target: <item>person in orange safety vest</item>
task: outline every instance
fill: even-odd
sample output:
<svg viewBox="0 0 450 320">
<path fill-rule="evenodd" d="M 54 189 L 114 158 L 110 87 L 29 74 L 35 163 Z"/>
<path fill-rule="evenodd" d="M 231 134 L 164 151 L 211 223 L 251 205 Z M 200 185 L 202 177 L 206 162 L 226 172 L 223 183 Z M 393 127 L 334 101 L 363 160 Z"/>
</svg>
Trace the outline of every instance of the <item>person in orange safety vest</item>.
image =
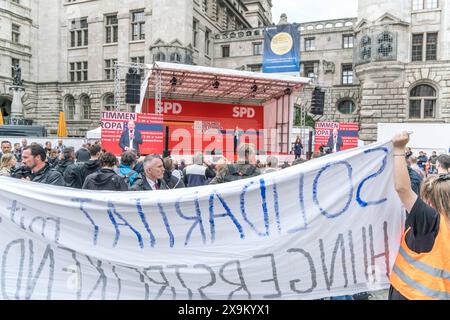
<svg viewBox="0 0 450 320">
<path fill-rule="evenodd" d="M 394 153 L 394 174 L 395 188 L 403 205 L 408 213 L 398 255 L 393 269 L 390 276 L 391 287 L 389 293 L 389 300 L 450 300 L 450 174 L 429 177 L 422 184 L 421 199 L 416 195 L 411 188 L 404 151 L 409 139 L 409 132 L 404 132 L 393 137 Z"/>
</svg>

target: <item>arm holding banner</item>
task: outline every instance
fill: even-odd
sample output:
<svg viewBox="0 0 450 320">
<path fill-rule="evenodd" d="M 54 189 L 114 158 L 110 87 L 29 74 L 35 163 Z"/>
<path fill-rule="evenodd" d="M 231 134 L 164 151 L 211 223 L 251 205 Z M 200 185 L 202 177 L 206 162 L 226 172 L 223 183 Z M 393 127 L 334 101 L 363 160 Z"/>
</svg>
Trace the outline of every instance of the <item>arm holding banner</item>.
<svg viewBox="0 0 450 320">
<path fill-rule="evenodd" d="M 417 199 L 417 195 L 414 192 L 411 187 L 411 183 L 408 172 L 406 160 L 404 155 L 406 146 L 409 141 L 409 134 L 405 131 L 404 133 L 398 134 L 394 137 L 392 141 L 394 145 L 394 176 L 395 188 L 399 196 L 402 203 L 408 212 L 412 212 L 411 211 Z"/>
</svg>

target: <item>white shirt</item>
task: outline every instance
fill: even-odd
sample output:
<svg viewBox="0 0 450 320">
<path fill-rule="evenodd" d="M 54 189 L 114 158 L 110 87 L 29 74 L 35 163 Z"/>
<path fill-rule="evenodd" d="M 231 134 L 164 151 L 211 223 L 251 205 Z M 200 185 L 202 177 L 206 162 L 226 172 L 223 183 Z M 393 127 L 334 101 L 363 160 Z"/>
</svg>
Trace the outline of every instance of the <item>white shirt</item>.
<svg viewBox="0 0 450 320">
<path fill-rule="evenodd" d="M 336 152 L 337 152 L 337 136 L 333 136 L 334 146 L 333 147 L 333 151 Z"/>
<path fill-rule="evenodd" d="M 147 177 L 146 176 L 147 181 L 152 189 L 153 190 L 158 190 L 155 188 L 156 182 L 155 182 L 149 178 Z"/>
<path fill-rule="evenodd" d="M 131 134 L 131 130 L 129 133 L 129 141 L 130 141 L 129 145 L 129 149 L 133 149 L 134 133 L 134 131 L 132 136 Z"/>
</svg>

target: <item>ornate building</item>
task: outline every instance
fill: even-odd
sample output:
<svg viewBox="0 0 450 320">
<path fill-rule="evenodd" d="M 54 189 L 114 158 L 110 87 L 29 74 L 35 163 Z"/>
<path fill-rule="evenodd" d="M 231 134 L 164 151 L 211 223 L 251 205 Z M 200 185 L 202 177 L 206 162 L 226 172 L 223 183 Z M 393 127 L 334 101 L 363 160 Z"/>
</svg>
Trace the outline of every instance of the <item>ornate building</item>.
<svg viewBox="0 0 450 320">
<path fill-rule="evenodd" d="M 5 117 L 9 115 L 11 99 L 9 88 L 12 82 L 12 65 L 20 63 L 27 93 L 24 99 L 26 116 L 48 127 L 48 134 L 56 134 L 58 111 L 65 110 L 70 136 L 83 136 L 87 130 L 97 127 L 101 110 L 113 108 L 114 61 L 151 63 L 157 60 L 255 71 L 260 72 L 262 68 L 263 38 L 264 27 L 272 23 L 271 0 L 132 0 L 126 2 L 115 0 L 0 0 L 0 106 Z M 311 78 L 325 93 L 325 113 L 321 120 L 354 121 L 361 123 L 361 140 L 375 141 L 377 122 L 450 122 L 450 0 L 359 0 L 358 17 L 345 19 L 300 23 L 301 41 L 301 74 Z M 301 92 L 297 104 L 309 107 L 312 87 Z M 123 110 L 134 110 L 122 101 Z"/>
</svg>

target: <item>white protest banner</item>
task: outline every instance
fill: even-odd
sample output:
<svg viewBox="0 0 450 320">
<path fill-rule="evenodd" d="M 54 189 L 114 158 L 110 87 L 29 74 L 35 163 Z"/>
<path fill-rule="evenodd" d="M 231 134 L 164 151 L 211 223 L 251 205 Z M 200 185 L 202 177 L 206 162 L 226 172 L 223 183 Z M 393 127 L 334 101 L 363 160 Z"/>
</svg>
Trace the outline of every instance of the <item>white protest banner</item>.
<svg viewBox="0 0 450 320">
<path fill-rule="evenodd" d="M 145 192 L 98 192 L 68 189 L 0 177 L 0 299 L 313 299 L 388 288 L 388 278 L 398 250 L 402 226 L 402 208 L 393 186 L 392 146 L 388 143 L 381 143 L 328 156 L 274 173 L 227 184 L 188 189 Z"/>
</svg>

